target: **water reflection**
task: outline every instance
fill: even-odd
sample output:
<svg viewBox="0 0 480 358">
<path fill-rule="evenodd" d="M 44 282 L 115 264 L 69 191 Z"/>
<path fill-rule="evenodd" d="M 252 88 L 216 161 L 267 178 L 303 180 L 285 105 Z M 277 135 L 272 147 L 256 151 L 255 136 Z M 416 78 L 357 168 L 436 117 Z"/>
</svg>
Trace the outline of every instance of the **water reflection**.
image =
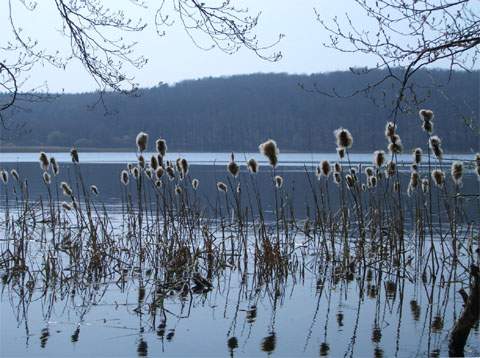
<svg viewBox="0 0 480 358">
<path fill-rule="evenodd" d="M 275 332 L 271 332 L 268 336 L 264 337 L 261 344 L 261 350 L 270 354 L 271 353 L 274 351 L 276 346 L 277 340 Z"/>
</svg>

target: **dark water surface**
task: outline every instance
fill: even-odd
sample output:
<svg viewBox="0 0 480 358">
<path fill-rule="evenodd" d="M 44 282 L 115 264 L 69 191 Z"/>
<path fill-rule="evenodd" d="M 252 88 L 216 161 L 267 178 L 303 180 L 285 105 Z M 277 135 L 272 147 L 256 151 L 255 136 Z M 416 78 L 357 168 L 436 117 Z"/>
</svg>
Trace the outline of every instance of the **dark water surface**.
<svg viewBox="0 0 480 358">
<path fill-rule="evenodd" d="M 262 282 L 253 274 L 255 268 L 250 264 L 247 271 L 227 268 L 213 279 L 211 291 L 184 294 L 179 290 L 170 292 L 162 302 L 164 310 L 155 309 L 149 304 L 153 297 L 153 279 L 147 270 L 141 275 L 132 271 L 125 281 L 91 283 L 80 291 L 72 292 L 66 284 L 44 292 L 34 289 L 28 301 L 20 299 L 20 293 L 4 279 L 0 286 L 0 356 L 94 357 L 99 356 L 125 357 L 136 356 L 278 356 L 389 357 L 444 356 L 448 354 L 448 334 L 462 308 L 462 300 L 457 291 L 464 286 L 459 283 L 445 284 L 447 274 L 423 280 L 413 267 L 391 272 L 343 273 L 318 265 L 315 252 L 304 252 L 306 259 L 301 262 L 296 273 L 281 281 Z M 101 200 L 109 207 L 116 222 L 121 221 L 121 188 L 119 174 L 125 163 L 135 161 L 135 155 L 122 153 L 102 154 L 81 152 L 82 174 L 86 182 L 98 186 Z M 285 177 L 285 190 L 291 193 L 292 202 L 299 218 L 304 217 L 313 204 L 310 185 L 305 172 L 304 162 L 314 183 L 313 167 L 322 159 L 336 160 L 335 156 L 328 154 L 285 154 L 282 158 L 288 163 L 281 166 L 276 173 Z M 225 170 L 228 154 L 183 154 L 191 160 L 190 179 L 200 179 L 199 196 L 209 203 L 212 213 L 219 197 L 215 183 L 219 180 L 228 181 Z M 42 182 L 36 154 L 0 153 L 0 166 L 7 169 L 16 168 L 30 184 L 31 199 L 45 198 L 45 188 Z M 261 167 L 258 182 L 268 211 L 273 208 L 272 173 L 265 167 Z M 471 356 L 480 356 L 480 334 L 478 326 L 470 335 L 465 354 Z M 69 180 L 73 174 L 68 155 L 60 153 L 60 180 Z M 478 183 L 470 172 L 464 179 L 463 192 L 478 193 Z M 477 202 L 466 201 L 466 215 L 478 221 Z M 351 162 L 370 162 L 371 155 L 357 155 Z M 147 287 L 146 292 L 140 292 L 139 286 Z M 6 199 L 2 196 L 2 208 Z"/>
</svg>

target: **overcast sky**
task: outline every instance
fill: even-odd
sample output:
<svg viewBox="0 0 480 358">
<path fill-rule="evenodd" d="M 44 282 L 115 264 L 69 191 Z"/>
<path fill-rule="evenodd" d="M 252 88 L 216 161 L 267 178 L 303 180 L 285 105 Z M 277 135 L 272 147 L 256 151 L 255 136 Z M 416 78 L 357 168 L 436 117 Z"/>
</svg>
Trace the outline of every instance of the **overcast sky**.
<svg viewBox="0 0 480 358">
<path fill-rule="evenodd" d="M 218 50 L 205 51 L 195 47 L 178 21 L 174 26 L 165 29 L 167 34 L 163 37 L 158 37 L 152 25 L 132 39 L 139 42 L 135 49 L 136 53 L 149 59 L 148 65 L 137 71 L 128 71 L 142 87 L 150 87 L 162 82 L 173 83 L 186 79 L 263 72 L 311 73 L 346 69 L 350 66 L 371 66 L 375 64 L 374 58 L 342 54 L 321 45 L 329 38 L 315 18 L 314 7 L 327 19 L 337 15 L 341 17 L 345 12 L 345 1 L 317 0 L 249 0 L 237 2 L 248 7 L 252 13 L 263 11 L 256 31 L 260 41 L 267 44 L 276 40 L 281 32 L 285 37 L 274 50 L 283 52 L 283 57 L 279 62 L 273 63 L 262 60 L 250 51 L 242 50 L 233 55 L 228 55 Z M 37 9 L 34 13 L 23 10 L 18 0 L 13 0 L 14 19 L 17 25 L 22 27 L 22 32 L 39 41 L 40 45 L 51 51 L 59 50 L 63 53 L 68 53 L 68 39 L 60 34 L 61 22 L 56 12 L 53 1 L 39 1 Z M 30 73 L 22 90 L 39 86 L 46 82 L 50 91 L 62 91 L 71 92 L 88 91 L 97 89 L 96 85 L 79 63 L 73 60 L 63 71 L 48 65 L 37 65 Z M 148 12 L 130 5 L 128 0 L 104 0 L 105 4 L 124 4 L 127 14 L 132 17 L 142 17 L 151 24 L 154 18 L 153 12 Z M 0 34 L 11 34 L 7 16 L 8 12 L 7 1 L 2 1 L 0 8 Z M 357 8 L 348 8 L 352 18 L 360 23 L 364 20 Z M 0 39 L 0 47 L 9 38 L 2 35 Z"/>
</svg>

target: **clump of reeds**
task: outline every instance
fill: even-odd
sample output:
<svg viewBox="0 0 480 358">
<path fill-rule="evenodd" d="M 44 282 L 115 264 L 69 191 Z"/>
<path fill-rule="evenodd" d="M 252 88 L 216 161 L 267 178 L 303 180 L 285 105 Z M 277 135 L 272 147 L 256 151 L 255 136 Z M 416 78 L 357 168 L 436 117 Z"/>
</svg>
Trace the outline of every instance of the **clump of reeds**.
<svg viewBox="0 0 480 358">
<path fill-rule="evenodd" d="M 423 130 L 429 134 L 433 133 L 433 121 L 434 115 L 433 111 L 425 109 L 423 109 L 419 111 L 420 120 L 421 118 L 422 122 L 422 126 Z"/>
<path fill-rule="evenodd" d="M 240 169 L 239 165 L 235 162 L 234 155 L 235 154 L 231 153 L 231 159 L 227 166 L 227 169 L 230 174 L 234 177 L 236 177 L 239 175 Z"/>
<path fill-rule="evenodd" d="M 165 157 L 167 150 L 167 144 L 165 139 L 161 139 L 161 138 L 156 140 L 156 149 L 159 154 L 163 157 Z"/>
<path fill-rule="evenodd" d="M 148 134 L 144 132 L 139 132 L 136 138 L 136 142 L 137 146 L 139 152 L 142 152 L 146 150 L 148 142 Z"/>
<path fill-rule="evenodd" d="M 353 141 L 353 137 L 349 131 L 347 129 L 343 128 L 339 128 L 334 131 L 334 134 L 336 138 L 336 142 L 337 148 L 341 148 L 348 149 L 352 147 Z"/>
<path fill-rule="evenodd" d="M 431 176 L 436 186 L 441 187 L 443 187 L 445 180 L 445 175 L 443 171 L 439 169 L 436 169 L 432 171 Z"/>
<path fill-rule="evenodd" d="M 440 160 L 443 158 L 443 150 L 441 147 L 441 139 L 437 136 L 431 136 L 429 139 L 429 144 L 430 148 L 436 157 Z"/>
<path fill-rule="evenodd" d="M 269 161 L 269 163 L 272 167 L 276 167 L 278 163 L 278 159 L 279 151 L 277 144 L 274 140 L 270 139 L 265 142 L 259 145 L 259 147 L 260 153 L 267 157 Z"/>
<path fill-rule="evenodd" d="M 39 159 L 40 163 L 40 167 L 45 171 L 48 171 L 50 163 L 50 162 L 46 153 L 44 152 L 40 152 Z"/>
<path fill-rule="evenodd" d="M 463 176 L 463 162 L 459 161 L 456 161 L 452 163 L 451 168 L 451 175 L 452 179 L 456 185 L 461 185 Z"/>
<path fill-rule="evenodd" d="M 253 158 L 252 158 L 248 160 L 247 165 L 249 171 L 254 174 L 258 172 L 259 168 L 258 162 Z"/>
<path fill-rule="evenodd" d="M 277 189 L 280 189 L 283 185 L 283 178 L 281 176 L 277 175 L 276 175 L 274 179 L 275 181 L 275 185 Z"/>
<path fill-rule="evenodd" d="M 220 181 L 218 182 L 217 183 L 217 187 L 218 191 L 226 193 L 228 189 L 226 184 Z"/>
</svg>

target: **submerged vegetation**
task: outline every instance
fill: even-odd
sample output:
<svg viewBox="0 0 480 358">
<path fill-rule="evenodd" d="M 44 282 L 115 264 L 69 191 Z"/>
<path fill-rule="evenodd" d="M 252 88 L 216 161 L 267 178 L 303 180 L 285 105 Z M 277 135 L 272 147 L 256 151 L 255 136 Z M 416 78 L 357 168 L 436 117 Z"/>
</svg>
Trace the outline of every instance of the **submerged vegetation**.
<svg viewBox="0 0 480 358">
<path fill-rule="evenodd" d="M 31 197 L 28 183 L 16 170 L 0 172 L 4 189 L 0 267 L 3 273 L 3 283 L 19 294 L 21 302 L 27 305 L 35 289 L 46 297 L 52 291 L 65 289 L 73 295 L 79 292 L 91 292 L 91 285 L 114 280 L 120 287 L 133 277 L 138 285 L 138 310 L 166 321 L 164 299 L 173 291 L 183 296 L 207 293 L 227 270 L 239 271 L 243 281 L 272 291 L 276 301 L 289 277 L 303 277 L 306 271 L 314 273 L 322 292 L 326 279 L 351 281 L 357 276 L 361 295 L 375 295 L 383 284 L 388 295 L 402 294 L 401 281 L 405 280 L 425 286 L 430 305 L 434 300 L 434 287 L 447 298 L 451 289 L 462 289 L 466 312 L 478 301 L 478 276 L 480 233 L 480 204 L 478 193 L 462 193 L 462 181 L 466 172 L 474 170 L 480 181 L 480 154 L 467 163 L 453 161 L 448 177 L 440 138 L 433 134 L 433 112 L 423 109 L 419 115 L 427 135 L 425 154 L 420 146 L 413 151 L 408 184 L 402 180 L 397 157 L 403 150 L 397 124 L 388 122 L 385 132 L 389 154 L 380 149 L 374 152 L 371 164 L 363 169 L 351 164 L 350 153 L 354 148 L 354 138 L 348 129 L 340 128 L 334 132 L 338 155 L 338 162 L 321 161 L 312 173 L 305 165 L 305 175 L 314 205 L 306 208 L 306 217 L 299 217 L 292 202 L 295 192 L 278 170 L 282 158 L 277 143 L 270 139 L 259 146 L 260 151 L 268 160 L 270 167 L 262 168 L 255 159 L 246 160 L 246 170 L 236 161 L 233 153 L 222 177 L 215 183 L 201 183 L 217 187 L 215 202 L 204 200 L 196 193 L 200 184 L 186 158 L 168 159 L 166 139 L 158 139 L 155 143 L 156 153 L 145 159 L 150 137 L 142 131 L 136 138 L 138 163 L 128 163 L 117 179 L 122 192 L 121 218 L 112 217 L 99 195 L 102 189 L 82 175 L 81 156 L 75 148 L 70 152 L 75 175 L 67 182 L 58 180 L 59 163 L 42 151 L 39 158 L 46 195 L 38 200 Z M 469 332 L 478 321 L 478 308 L 475 319 L 454 313 L 460 333 L 451 336 L 450 354 L 462 352 Z M 274 201 L 271 212 L 258 182 L 258 170 L 267 171 L 271 177 L 271 191 Z M 276 336 L 273 330 L 262 342 L 262 349 L 267 352 L 275 350 Z M 441 329 L 443 316 L 438 312 L 431 320 L 431 330 Z M 229 337 L 228 346 L 232 352 L 239 346 L 235 337 Z M 476 206 L 473 216 L 464 207 L 468 199 Z M 147 353 L 146 341 L 140 340 L 138 354 Z M 324 341 L 320 348 L 321 355 L 328 354 L 329 346 Z M 413 313 L 420 309 L 413 299 L 410 303 Z M 375 325 L 373 336 L 380 341 L 378 329 Z"/>
</svg>

